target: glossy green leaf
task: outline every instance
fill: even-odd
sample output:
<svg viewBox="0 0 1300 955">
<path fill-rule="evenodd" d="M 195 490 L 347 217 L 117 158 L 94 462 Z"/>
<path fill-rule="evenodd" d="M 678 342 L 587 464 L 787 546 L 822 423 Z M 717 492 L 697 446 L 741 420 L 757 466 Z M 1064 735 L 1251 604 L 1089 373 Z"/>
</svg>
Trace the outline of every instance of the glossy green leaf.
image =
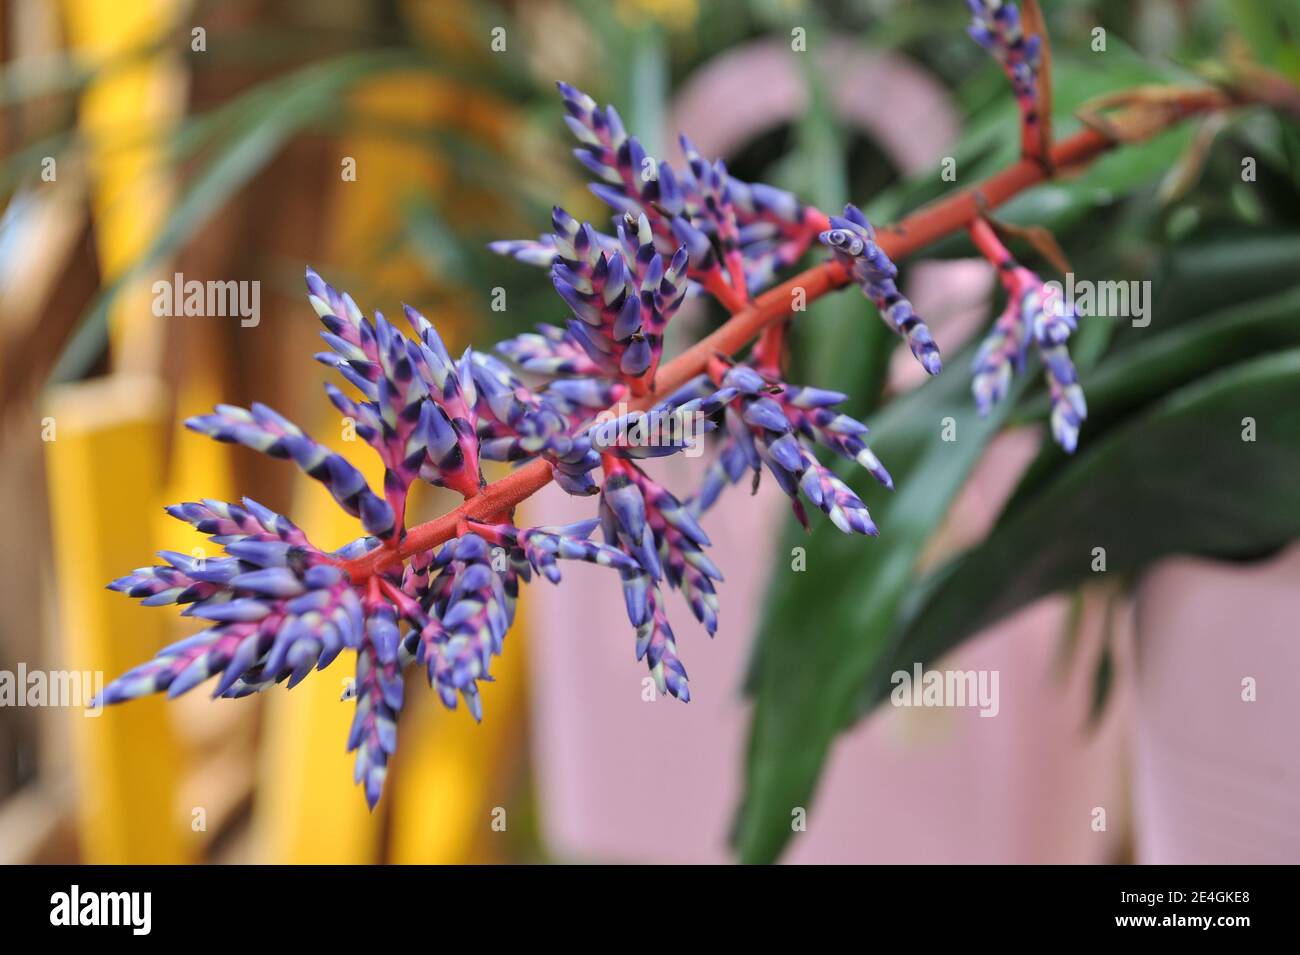
<svg viewBox="0 0 1300 955">
<path fill-rule="evenodd" d="M 1094 434 L 1104 422 L 1158 397 L 1213 370 L 1271 350 L 1281 350 L 1300 345 L 1300 284 L 1281 293 L 1216 310 L 1158 335 L 1153 321 L 1152 332 L 1131 346 L 1104 359 L 1084 380 L 1090 410 L 1087 432 Z M 1041 420 L 1050 410 L 1046 396 L 1025 404 L 1014 420 L 1018 423 Z"/>
<path fill-rule="evenodd" d="M 1218 369 L 1255 356 L 1300 346 L 1300 285 L 1281 293 L 1220 309 L 1159 333 L 1164 324 L 1157 317 L 1148 329 L 1134 331 L 1135 344 L 1111 354 L 1082 376 L 1090 413 L 1081 433 L 1082 446 L 1100 439 L 1114 424 L 1168 393 Z M 1067 457 L 1053 446 L 1047 444 L 1022 479 L 1008 506 L 1013 506 L 1037 490 L 1053 473 L 1069 464 Z M 1013 424 L 1042 422 L 1050 411 L 1047 397 L 1041 394 L 1023 404 L 1011 418 Z M 1229 291 L 1242 289 L 1211 261 L 1206 265 Z M 1223 293 L 1216 289 L 1209 301 L 1217 301 Z"/>
<path fill-rule="evenodd" d="M 1249 558 L 1270 552 L 1300 534 L 1300 354 L 1300 347 L 1242 362 L 1176 391 L 1096 444 L 1085 446 L 1079 459 L 1027 499 L 1009 508 L 987 539 L 932 576 L 910 601 L 896 646 L 866 682 L 859 708 L 868 709 L 888 694 L 887 674 L 907 663 L 934 661 L 974 633 L 1044 595 L 1102 577 L 1095 568 L 1104 548 L 1105 575 L 1133 574 L 1168 554 L 1192 554 L 1226 559 Z M 1253 441 L 1246 427 L 1253 422 Z"/>
</svg>

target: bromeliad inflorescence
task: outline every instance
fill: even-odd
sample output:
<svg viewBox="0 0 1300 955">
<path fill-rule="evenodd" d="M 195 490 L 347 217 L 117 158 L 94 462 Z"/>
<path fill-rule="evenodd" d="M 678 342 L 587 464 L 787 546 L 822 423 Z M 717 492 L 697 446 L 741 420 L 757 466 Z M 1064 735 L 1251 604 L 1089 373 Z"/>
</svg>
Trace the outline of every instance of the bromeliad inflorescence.
<svg viewBox="0 0 1300 955">
<path fill-rule="evenodd" d="M 635 648 L 661 692 L 688 701 L 687 675 L 665 607 L 665 589 L 678 589 L 708 635 L 719 627 L 721 571 L 707 554 L 710 542 L 700 520 L 727 486 L 768 473 L 806 526 L 808 502 L 844 533 L 877 534 L 864 500 L 813 453 L 817 444 L 860 465 L 888 489 L 894 481 L 867 444 L 867 426 L 833 409 L 845 395 L 782 380 L 783 336 L 767 334 L 743 361 L 718 353 L 664 379 L 664 331 L 688 296 L 709 294 L 734 313 L 755 314 L 754 296 L 819 242 L 833 252 L 826 269 L 858 285 L 931 375 L 942 367 L 934 337 L 896 285 L 897 272 L 864 215 L 852 206 L 831 218 L 776 187 L 738 180 L 682 137 L 683 164 L 653 160 L 614 112 L 563 82 L 559 88 L 580 161 L 596 178 L 590 189 L 615 212 L 608 232 L 555 208 L 550 232 L 537 240 L 493 242 L 496 252 L 548 269 L 569 318 L 497 344 L 493 353 L 468 349 L 455 358 L 426 317 L 407 306 L 402 327 L 377 313 L 368 319 L 352 299 L 307 270 L 308 299 L 324 326 L 321 362 L 339 373 L 350 392 L 326 384 L 327 396 L 384 464 L 383 488 L 376 492 L 352 464 L 264 405 L 219 407 L 186 423 L 193 430 L 294 462 L 360 522 L 363 535 L 333 552 L 313 544 L 294 523 L 251 500 L 188 502 L 167 509 L 222 547 L 222 556 L 203 560 L 163 551 L 163 564 L 139 569 L 109 585 L 150 605 L 176 604 L 205 627 L 112 682 L 102 696 L 110 704 L 162 690 L 174 697 L 215 676 L 214 696 L 239 698 L 282 682 L 290 688 L 346 651 L 355 654 L 355 716 L 347 744 L 369 804 L 378 802 L 396 739 L 407 668 L 418 667 L 446 706 L 482 716 L 480 685 L 503 650 L 521 586 L 536 574 L 558 584 L 561 559 L 588 562 L 618 574 Z M 1053 424 L 1062 443 L 1082 416 L 1059 322 L 1031 315 L 1032 282 L 1014 270 L 1017 323 L 1001 322 L 977 369 L 976 397 L 983 405 L 1004 391 L 1006 373 L 1031 333 L 1047 361 L 1057 405 Z M 654 478 L 648 460 L 676 453 L 721 424 L 720 452 L 696 494 L 678 498 Z M 513 506 L 551 479 L 571 495 L 595 495 L 592 520 L 564 526 L 519 527 Z M 466 503 L 434 522 L 408 527 L 407 500 L 416 480 L 454 490 Z M 520 465 L 508 476 L 488 485 L 481 470 L 484 460 Z M 765 320 L 771 332 L 787 313 L 777 310 Z"/>
</svg>

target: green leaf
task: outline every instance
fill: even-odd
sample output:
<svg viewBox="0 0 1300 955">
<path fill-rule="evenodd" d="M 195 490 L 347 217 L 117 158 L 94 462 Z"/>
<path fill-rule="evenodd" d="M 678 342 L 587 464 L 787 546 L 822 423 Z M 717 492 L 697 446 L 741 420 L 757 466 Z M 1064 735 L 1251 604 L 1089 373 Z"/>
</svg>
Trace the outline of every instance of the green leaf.
<svg viewBox="0 0 1300 955">
<path fill-rule="evenodd" d="M 1090 413 L 1081 433 L 1082 446 L 1099 440 L 1117 423 L 1166 394 L 1222 367 L 1259 355 L 1300 346 L 1300 285 L 1286 292 L 1223 309 L 1158 334 L 1158 316 L 1138 343 L 1112 354 L 1082 377 Z M 1008 510 L 1033 494 L 1059 470 L 1070 465 L 1068 457 L 1053 445 L 1046 445 L 1022 478 L 1007 506 Z M 1018 408 L 1011 420 L 1014 425 L 1043 421 L 1049 413 L 1049 399 L 1042 393 Z M 1216 272 L 1229 286 L 1233 286 L 1221 272 Z"/>
<path fill-rule="evenodd" d="M 1095 435 L 1105 422 L 1142 405 L 1213 370 L 1259 354 L 1300 345 L 1300 284 L 1281 293 L 1216 310 L 1161 334 L 1147 334 L 1127 348 L 1104 359 L 1083 380 L 1090 408 L 1085 433 Z M 1048 397 L 1040 396 L 1017 412 L 1013 421 L 1021 423 L 1043 419 L 1049 412 Z M 1153 332 L 1159 327 L 1154 320 L 1151 327 Z"/>
<path fill-rule="evenodd" d="M 844 476 L 870 506 L 882 533 L 877 541 L 842 535 L 828 521 L 816 521 L 811 535 L 790 533 L 780 551 L 746 683 L 754 701 L 744 799 L 734 828 L 734 842 L 744 862 L 774 861 L 790 836 L 791 809 L 808 805 L 832 739 L 843 727 L 864 681 L 889 650 L 895 614 L 913 579 L 917 559 L 1012 401 L 1008 400 L 986 421 L 975 415 L 965 375 L 947 373 L 891 403 L 874 423 L 872 446 L 895 477 L 897 491 L 888 496 L 856 469 Z M 806 548 L 808 571 L 793 574 L 787 559 L 794 545 Z M 958 441 L 942 441 L 944 418 L 952 417 Z M 969 351 L 952 362 L 959 369 L 969 362 Z"/>
<path fill-rule="evenodd" d="M 1106 575 L 1139 573 L 1157 559 L 1177 553 L 1228 559 L 1256 557 L 1299 537 L 1300 533 L 1300 347 L 1283 352 L 1243 362 L 1178 390 L 1086 451 L 1028 499 L 1009 507 L 987 539 L 935 574 L 912 596 L 895 649 L 864 686 L 860 710 L 867 710 L 888 695 L 887 673 L 917 661 L 932 662 L 971 635 L 1043 595 L 1096 579 L 1094 548 L 1104 548 Z M 1255 441 L 1243 439 L 1244 418 L 1255 421 Z"/>
<path fill-rule="evenodd" d="M 1262 234 L 1236 236 L 1229 240 L 1203 242 L 1174 249 L 1166 258 L 1153 280 L 1151 298 L 1156 310 L 1152 325 L 1162 328 L 1237 302 L 1244 297 L 1258 297 L 1292 287 L 1300 273 L 1300 235 L 1292 233 Z"/>
<path fill-rule="evenodd" d="M 1102 648 L 1092 675 L 1090 702 L 1087 724 L 1090 729 L 1094 729 L 1099 725 L 1109 698 L 1114 679 L 1114 660 L 1110 644 L 1106 643 Z"/>
</svg>

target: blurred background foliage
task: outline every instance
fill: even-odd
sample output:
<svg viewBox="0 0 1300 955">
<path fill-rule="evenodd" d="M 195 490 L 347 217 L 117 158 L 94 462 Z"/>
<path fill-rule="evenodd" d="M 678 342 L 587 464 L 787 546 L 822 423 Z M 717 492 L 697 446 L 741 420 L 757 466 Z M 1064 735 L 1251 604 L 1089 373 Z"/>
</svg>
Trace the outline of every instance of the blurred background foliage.
<svg viewBox="0 0 1300 955">
<path fill-rule="evenodd" d="M 552 82 L 560 77 L 617 106 L 652 154 L 673 154 L 665 126 L 674 90 L 695 70 L 743 42 L 805 28 L 810 50 L 828 36 L 911 58 L 944 83 L 962 116 L 957 186 L 971 183 L 1017 158 L 1016 109 L 1000 71 L 964 34 L 968 15 L 958 0 L 546 0 L 514 3 L 327 0 L 217 3 L 0 0 L 0 297 L 6 525 L 27 541 L 60 540 L 46 524 L 42 448 L 31 427 L 49 387 L 132 373 L 163 383 L 157 438 L 168 476 L 156 490 L 250 488 L 277 510 L 309 492 L 244 456 L 184 463 L 169 457 L 175 418 L 206 402 L 263 400 L 310 426 L 318 392 L 298 375 L 315 333 L 301 303 L 301 269 L 309 262 L 363 304 L 408 301 L 435 317 L 456 343 L 486 343 L 558 314 L 547 277 L 487 254 L 485 241 L 543 232 L 553 203 L 599 221 L 605 214 L 570 159 Z M 1046 401 L 1031 369 L 1018 401 L 987 422 L 974 416 L 966 373 L 972 346 L 946 354 L 946 375 L 912 391 L 888 386 L 893 339 L 853 293 L 820 300 L 795 325 L 792 377 L 851 393 L 900 489 L 887 500 L 869 497 L 883 536 L 865 545 L 818 521 L 810 538 L 792 526 L 775 559 L 802 545 L 817 553 L 817 574 L 774 573 L 747 680 L 754 708 L 745 789 L 733 836 L 740 859 L 774 860 L 790 835 L 788 806 L 808 805 L 833 739 L 883 699 L 892 670 L 934 660 L 968 636 L 1044 593 L 1087 586 L 1091 547 L 1104 540 L 1111 572 L 1131 581 L 1157 557 L 1181 551 L 1241 561 L 1270 554 L 1300 531 L 1300 135 L 1293 121 L 1253 108 L 1220 123 L 1188 124 L 1016 198 L 998 217 L 1051 228 L 1080 279 L 1152 281 L 1154 316 L 1146 329 L 1100 318 L 1083 323 L 1075 349 L 1090 407 L 1078 455 L 1068 459 L 1047 439 L 989 535 L 964 551 L 933 550 L 952 500 L 1000 428 L 1043 429 Z M 1100 2 L 1045 3 L 1053 44 L 1054 125 L 1061 136 L 1080 127 L 1073 113 L 1093 97 L 1137 84 L 1199 82 L 1241 56 L 1300 81 L 1300 8 L 1291 0 Z M 890 221 L 953 188 L 936 170 L 904 180 L 876 142 L 839 124 L 828 103 L 828 78 L 810 67 L 808 110 L 725 157 L 736 176 L 776 182 L 829 211 L 852 199 L 878 221 Z M 175 272 L 262 280 L 264 320 L 258 328 L 141 321 L 140 286 Z M 39 658 L 70 597 L 52 595 L 50 546 L 5 549 L 0 667 Z M 67 771 L 52 729 L 0 713 L 0 795 Z M 474 847 L 438 847 L 405 816 L 395 795 L 386 854 L 361 820 L 348 858 L 422 858 L 481 858 Z M 504 724 L 498 759 L 460 769 L 527 789 L 516 722 Z M 928 259 L 971 257 L 971 246 L 958 236 L 924 252 Z M 248 821 L 248 784 L 232 793 L 228 832 Z M 416 776 L 435 788 L 456 774 L 434 756 Z M 1269 412 L 1254 444 L 1241 445 L 1241 418 Z M 526 834 L 509 857 L 542 858 L 546 849 Z M 340 180 L 340 156 L 356 157 L 359 190 Z M 103 580 L 142 559 L 144 551 L 115 557 Z M 119 490 L 123 509 L 163 502 Z M 941 442 L 940 421 L 952 417 L 961 439 Z M 1016 248 L 1030 266 L 1054 272 L 1030 247 Z M 488 307 L 495 287 L 508 288 L 508 310 Z M 1106 32 L 1103 60 L 1090 47 L 1098 26 Z M 254 832 L 293 825 L 254 817 Z M 1241 181 L 1245 158 L 1256 160 L 1256 181 Z M 496 27 L 505 27 L 506 52 L 490 47 Z M 57 182 L 42 180 L 45 159 L 57 163 Z M 287 842 L 280 858 L 314 858 Z M 1108 663 L 1095 664 L 1102 705 Z"/>
</svg>

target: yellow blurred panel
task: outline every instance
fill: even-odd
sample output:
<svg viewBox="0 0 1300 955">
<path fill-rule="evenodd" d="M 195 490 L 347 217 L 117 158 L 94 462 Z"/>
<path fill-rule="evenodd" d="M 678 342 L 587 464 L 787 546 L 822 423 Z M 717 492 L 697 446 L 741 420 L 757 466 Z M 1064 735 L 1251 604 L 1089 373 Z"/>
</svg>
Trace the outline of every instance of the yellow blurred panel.
<svg viewBox="0 0 1300 955">
<path fill-rule="evenodd" d="M 279 864 L 364 864 L 378 861 L 382 805 L 372 817 L 360 788 L 352 784 L 352 755 L 344 751 L 354 709 L 352 701 L 340 701 L 344 677 L 354 673 L 354 656 L 350 651 L 342 654 L 328 670 L 313 674 L 290 692 L 277 687 L 267 691 L 262 758 L 254 809 L 255 861 Z"/>
<path fill-rule="evenodd" d="M 404 142 L 395 136 L 359 135 L 340 142 L 340 155 L 356 159 L 356 180 L 340 182 L 333 214 L 337 225 L 331 256 L 356 268 L 364 263 L 373 288 L 408 287 L 420 281 L 424 273 L 414 255 L 400 249 L 377 260 L 373 251 L 383 246 L 401 224 L 402 202 L 407 195 L 440 192 L 445 186 L 447 169 L 437 156 L 418 142 Z M 377 126 L 430 127 L 452 96 L 444 82 L 418 72 L 402 72 L 378 77 L 361 85 L 351 96 L 353 108 Z"/>
<path fill-rule="evenodd" d="M 344 750 L 355 707 L 354 701 L 340 699 L 347 682 L 355 675 L 355 655 L 347 650 L 325 671 L 314 673 L 291 691 L 276 686 L 267 691 L 260 782 L 255 796 L 254 831 L 259 861 L 281 864 L 334 864 L 379 862 L 383 802 L 372 816 L 360 788 L 353 784 L 353 755 Z M 291 515 L 313 543 L 324 549 L 333 549 L 363 533 L 357 520 L 344 512 L 320 484 L 300 474 Z M 349 454 L 373 487 L 380 487 L 382 474 L 376 456 L 358 443 L 348 444 L 336 439 L 340 431 L 317 428 L 311 432 L 318 441 Z"/>
<path fill-rule="evenodd" d="M 225 360 L 224 352 L 213 350 L 205 353 L 202 361 L 186 369 L 179 386 L 173 426 L 170 466 L 166 470 L 167 478 L 156 507 L 150 512 L 158 522 L 156 536 L 160 547 L 191 553 L 196 548 L 202 548 L 205 556 L 218 556 L 219 548 L 190 525 L 172 518 L 162 508 L 169 504 L 208 498 L 231 501 L 239 497 L 234 487 L 231 462 L 232 447 L 182 428 L 181 423 L 190 416 L 210 413 L 215 405 L 222 402 L 220 370 Z"/>
<path fill-rule="evenodd" d="M 47 463 L 64 664 L 69 669 L 98 671 L 106 681 L 154 655 L 166 643 L 169 622 L 164 614 L 104 588 L 108 581 L 151 560 L 153 522 L 146 516 L 158 498 L 164 404 L 162 384 L 152 379 L 116 377 L 60 388 L 51 394 L 47 413 L 54 419 L 55 439 L 47 444 Z M 174 863 L 192 861 L 199 848 L 176 801 L 184 759 L 163 698 L 153 697 L 107 709 L 95 718 L 74 711 L 69 714 L 77 778 L 77 817 L 83 860 L 90 863 Z"/>
<path fill-rule="evenodd" d="M 92 181 L 98 257 L 107 284 L 114 280 L 149 247 L 166 217 L 172 193 L 169 176 L 164 173 L 167 130 L 182 110 L 186 93 L 184 74 L 171 52 L 132 58 L 133 53 L 158 42 L 188 4 L 179 0 L 65 0 L 62 6 L 70 46 L 78 55 L 84 67 L 109 67 L 86 87 L 79 105 L 79 126 L 87 144 L 88 165 Z M 109 323 L 114 365 L 121 370 L 149 373 L 157 370 L 162 340 L 152 313 L 151 279 L 144 275 L 124 288 L 110 311 Z"/>
<path fill-rule="evenodd" d="M 402 864 L 449 864 L 486 861 L 488 840 L 498 835 L 491 829 L 494 787 L 502 782 L 508 761 L 518 755 L 521 724 L 524 717 L 525 646 L 522 637 L 526 624 L 521 611 L 506 639 L 504 654 L 492 664 L 493 683 L 481 684 L 485 715 L 482 724 L 477 724 L 463 706 L 448 712 L 420 672 L 407 682 L 407 704 L 399 734 L 399 750 L 390 781 L 392 824 L 389 853 L 391 862 Z"/>
</svg>

